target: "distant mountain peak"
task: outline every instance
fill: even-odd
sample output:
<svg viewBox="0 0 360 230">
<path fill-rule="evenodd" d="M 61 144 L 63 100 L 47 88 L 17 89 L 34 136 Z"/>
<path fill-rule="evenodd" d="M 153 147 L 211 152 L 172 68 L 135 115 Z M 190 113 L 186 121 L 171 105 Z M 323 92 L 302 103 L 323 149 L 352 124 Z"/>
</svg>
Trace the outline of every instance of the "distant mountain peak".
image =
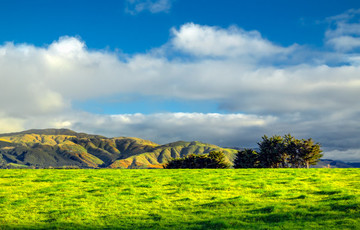
<svg viewBox="0 0 360 230">
<path fill-rule="evenodd" d="M 48 129 L 32 129 L 19 132 L 8 133 L 0 134 L 0 136 L 9 136 L 26 134 L 30 134 L 47 135 L 75 135 L 79 133 L 69 129 L 60 129 L 50 128 Z"/>
<path fill-rule="evenodd" d="M 100 135 L 96 135 L 83 133 L 79 133 L 70 129 L 60 128 L 62 129 L 51 128 L 47 128 L 49 129 L 32 129 L 19 132 L 9 133 L 0 134 L 0 137 L 4 136 L 8 136 L 23 135 L 28 134 L 47 135 L 64 135 L 69 136 L 88 137 L 96 137 L 107 138 L 105 137 Z"/>
</svg>

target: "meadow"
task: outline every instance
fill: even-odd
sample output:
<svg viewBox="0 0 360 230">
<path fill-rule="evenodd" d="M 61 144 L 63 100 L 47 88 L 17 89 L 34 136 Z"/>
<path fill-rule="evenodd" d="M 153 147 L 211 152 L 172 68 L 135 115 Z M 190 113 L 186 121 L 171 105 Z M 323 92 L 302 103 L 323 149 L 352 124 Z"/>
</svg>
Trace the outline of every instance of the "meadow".
<svg viewBox="0 0 360 230">
<path fill-rule="evenodd" d="M 41 170 L 17 169 L 7 170 L 0 170 L 0 229 L 271 229 L 360 229 L 360 169 L 244 169 L 154 170 L 118 170 L 112 169 L 90 170 L 69 170 L 51 169 Z"/>
</svg>

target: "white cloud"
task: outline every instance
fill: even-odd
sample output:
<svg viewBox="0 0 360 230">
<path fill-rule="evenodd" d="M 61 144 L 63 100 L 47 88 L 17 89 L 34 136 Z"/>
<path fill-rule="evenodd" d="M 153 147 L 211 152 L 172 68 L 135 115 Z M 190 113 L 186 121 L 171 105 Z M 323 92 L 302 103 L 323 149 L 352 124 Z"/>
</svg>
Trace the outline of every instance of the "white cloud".
<svg viewBox="0 0 360 230">
<path fill-rule="evenodd" d="M 332 17 L 328 18 L 328 22 L 333 26 L 327 30 L 325 35 L 326 44 L 332 47 L 336 50 L 342 52 L 347 52 L 355 50 L 360 48 L 360 9 L 355 10 L 351 9 L 342 14 Z"/>
<path fill-rule="evenodd" d="M 0 113 L 0 133 L 4 133 L 20 131 L 24 130 L 24 125 L 25 121 L 23 119 L 17 118 L 8 117 L 3 114 Z"/>
<path fill-rule="evenodd" d="M 171 7 L 172 0 L 126 0 L 127 4 L 126 12 L 134 15 L 144 11 L 148 11 L 152 13 L 169 12 L 169 11 Z"/>
<path fill-rule="evenodd" d="M 67 57 L 68 58 L 74 58 L 72 57 L 77 56 L 81 57 L 85 48 L 86 47 L 84 42 L 82 42 L 79 38 L 64 36 L 59 39 L 59 42 L 52 43 L 48 48 L 50 54 L 58 55 Z"/>
<path fill-rule="evenodd" d="M 350 51 L 356 48 L 360 47 L 360 37 L 342 36 L 338 36 L 340 37 L 335 37 L 328 40 L 327 43 L 328 44 L 334 47 L 336 50 L 344 52 Z"/>
<path fill-rule="evenodd" d="M 198 56 L 227 57 L 247 56 L 249 58 L 253 57 L 257 58 L 265 56 L 272 56 L 278 54 L 285 54 L 291 51 L 294 48 L 286 48 L 275 45 L 263 38 L 258 31 L 245 31 L 239 28 L 233 26 L 228 29 L 224 29 L 216 27 L 204 26 L 191 23 L 182 25 L 179 30 L 173 28 L 172 32 L 174 36 L 173 41 L 173 45 L 178 49 L 185 52 Z"/>
<path fill-rule="evenodd" d="M 68 106 L 62 95 L 50 89 L 48 85 L 45 83 L 46 73 L 46 64 L 43 58 L 44 49 L 34 47 L 30 45 L 19 45 L 17 46 L 11 43 L 8 43 L 0 47 L 0 53 L 3 53 L 0 57 L 0 78 L 1 82 L 0 87 L 0 106 L 5 114 L 17 117 L 22 117 L 27 115 L 31 115 L 56 112 L 62 110 Z"/>
<path fill-rule="evenodd" d="M 190 100 L 213 100 L 226 110 L 265 114 L 294 113 L 298 112 L 305 113 L 329 114 L 336 110 L 346 110 L 353 106 L 352 110 L 357 111 L 359 91 L 359 66 L 346 66 L 330 67 L 325 65 L 319 66 L 302 65 L 278 68 L 274 66 L 263 67 L 239 62 L 236 58 L 223 60 L 202 59 L 195 62 L 184 62 L 180 60 L 171 61 L 163 57 L 156 57 L 149 55 L 137 55 L 122 62 L 114 54 L 97 51 L 89 51 L 83 43 L 74 38 L 62 38 L 46 48 L 39 48 L 27 45 L 20 45 L 6 44 L 0 48 L 4 54 L 0 59 L 1 85 L 1 95 L 0 104 L 9 113 L 15 114 L 24 111 L 31 113 L 57 112 L 70 106 L 71 101 L 86 100 L 115 94 L 119 95 L 134 94 Z"/>
</svg>

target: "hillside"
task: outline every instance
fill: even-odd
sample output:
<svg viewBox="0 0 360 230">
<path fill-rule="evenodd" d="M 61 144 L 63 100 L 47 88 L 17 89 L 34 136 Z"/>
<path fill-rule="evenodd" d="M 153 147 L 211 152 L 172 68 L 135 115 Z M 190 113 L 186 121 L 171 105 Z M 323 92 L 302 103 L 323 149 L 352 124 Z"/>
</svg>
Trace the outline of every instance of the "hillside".
<svg viewBox="0 0 360 230">
<path fill-rule="evenodd" d="M 46 129 L 44 130 L 30 130 L 16 133 L 0 134 L 0 168 L 15 168 L 19 167 L 42 168 L 47 168 L 51 167 L 58 168 L 162 168 L 162 164 L 166 163 L 171 158 L 182 157 L 192 153 L 197 154 L 207 153 L 214 150 L 224 151 L 228 161 L 232 161 L 236 150 L 230 149 L 225 149 L 214 145 L 197 142 L 186 142 L 180 141 L 163 145 L 159 145 L 150 141 L 134 138 L 125 137 L 109 138 L 97 135 L 91 135 L 83 133 L 79 133 L 66 129 Z"/>
<path fill-rule="evenodd" d="M 310 166 L 313 168 L 324 168 L 328 167 L 333 168 L 360 168 L 360 163 L 343 162 L 343 161 L 327 159 L 320 159 L 320 160 L 317 165 Z"/>
<path fill-rule="evenodd" d="M 226 156 L 226 160 L 231 163 L 237 151 L 232 149 L 227 149 L 221 148 L 217 146 L 194 141 L 195 142 L 186 142 L 180 141 L 156 147 L 150 151 L 149 151 L 129 157 L 125 159 L 121 159 L 116 161 L 110 165 L 110 168 L 117 168 L 121 167 L 130 168 L 146 167 L 149 166 L 159 168 L 171 158 L 177 158 L 186 156 L 190 154 L 199 154 L 208 153 L 212 151 L 223 151 Z"/>
<path fill-rule="evenodd" d="M 66 129 L 50 129 L 38 130 L 34 129 L 21 132 L 4 134 L 0 134 L 0 168 L 108 168 L 162 168 L 167 161 L 172 158 L 184 157 L 190 154 L 204 154 L 213 151 L 224 151 L 227 161 L 231 163 L 234 159 L 237 150 L 232 148 L 222 148 L 215 145 L 207 144 L 195 141 L 191 142 L 180 141 L 163 145 L 160 145 L 150 141 L 132 137 L 124 137 L 108 138 L 103 136 L 80 133 Z M 311 167 L 318 168 L 328 167 L 335 168 L 355 168 L 360 167 L 358 163 L 348 163 L 326 159 L 321 159 L 319 163 Z"/>
</svg>

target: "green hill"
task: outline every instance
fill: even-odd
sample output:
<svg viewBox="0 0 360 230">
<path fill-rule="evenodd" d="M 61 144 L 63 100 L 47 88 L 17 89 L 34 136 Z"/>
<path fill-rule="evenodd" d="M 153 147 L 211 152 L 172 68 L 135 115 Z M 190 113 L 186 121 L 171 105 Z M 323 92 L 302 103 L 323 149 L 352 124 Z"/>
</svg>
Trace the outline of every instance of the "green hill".
<svg viewBox="0 0 360 230">
<path fill-rule="evenodd" d="M 203 154 L 208 153 L 212 151 L 223 151 L 226 156 L 226 160 L 230 163 L 232 162 L 234 157 L 237 150 L 221 148 L 217 146 L 194 141 L 195 142 L 187 142 L 180 141 L 156 147 L 150 151 L 149 151 L 131 156 L 125 159 L 119 159 L 109 166 L 112 168 L 128 168 L 151 167 L 162 167 L 162 165 L 172 158 L 177 158 L 186 156 L 190 154 Z"/>
<path fill-rule="evenodd" d="M 237 150 L 229 149 L 225 149 L 214 145 L 197 142 L 186 142 L 180 141 L 163 145 L 159 145 L 150 141 L 134 138 L 123 137 L 109 138 L 102 136 L 79 133 L 66 129 L 46 129 L 42 130 L 30 130 L 16 133 L 0 134 L 0 168 L 21 168 L 25 167 L 30 168 L 100 168 L 162 168 L 162 165 L 172 158 L 181 157 L 191 154 L 203 154 L 215 150 L 224 152 L 229 162 L 233 160 L 234 154 Z"/>
</svg>

